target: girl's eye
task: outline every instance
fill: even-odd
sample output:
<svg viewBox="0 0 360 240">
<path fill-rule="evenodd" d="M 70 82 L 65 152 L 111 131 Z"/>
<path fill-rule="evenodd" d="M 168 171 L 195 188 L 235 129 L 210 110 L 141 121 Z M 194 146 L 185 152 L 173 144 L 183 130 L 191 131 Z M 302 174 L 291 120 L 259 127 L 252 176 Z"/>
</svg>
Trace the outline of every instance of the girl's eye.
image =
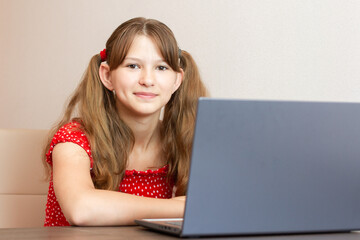
<svg viewBox="0 0 360 240">
<path fill-rule="evenodd" d="M 169 69 L 165 66 L 158 66 L 157 68 L 162 71 Z"/>
<path fill-rule="evenodd" d="M 128 67 L 133 69 L 137 69 L 140 67 L 136 64 L 129 64 Z"/>
</svg>

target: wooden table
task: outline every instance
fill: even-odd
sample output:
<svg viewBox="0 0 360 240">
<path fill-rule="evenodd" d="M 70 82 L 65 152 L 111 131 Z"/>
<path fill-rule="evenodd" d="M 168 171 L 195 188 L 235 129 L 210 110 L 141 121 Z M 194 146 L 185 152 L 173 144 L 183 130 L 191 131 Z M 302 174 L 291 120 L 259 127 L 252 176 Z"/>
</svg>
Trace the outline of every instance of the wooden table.
<svg viewBox="0 0 360 240">
<path fill-rule="evenodd" d="M 24 240 L 22 239 L 30 240 L 45 240 L 49 239 L 64 240 L 89 240 L 98 239 L 102 240 L 125 239 L 137 239 L 141 240 L 154 239 L 176 239 L 178 238 L 150 231 L 138 226 L 129 226 L 127 227 L 53 227 L 31 228 L 22 228 L 0 229 L 0 240 Z M 354 232 L 352 233 L 320 234 L 296 235 L 263 236 L 246 236 L 215 238 L 199 238 L 202 239 L 231 239 L 254 240 L 308 240 L 312 239 L 317 240 L 360 240 L 360 232 Z"/>
</svg>

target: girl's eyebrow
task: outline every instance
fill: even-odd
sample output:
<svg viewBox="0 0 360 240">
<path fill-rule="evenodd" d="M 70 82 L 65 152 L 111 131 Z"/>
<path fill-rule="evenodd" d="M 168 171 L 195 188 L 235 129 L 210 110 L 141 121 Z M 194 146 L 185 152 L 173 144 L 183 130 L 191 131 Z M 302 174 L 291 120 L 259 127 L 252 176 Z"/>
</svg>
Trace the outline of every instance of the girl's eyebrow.
<svg viewBox="0 0 360 240">
<path fill-rule="evenodd" d="M 131 60 L 140 61 L 141 59 L 134 57 L 125 57 L 124 61 L 125 60 Z"/>
<path fill-rule="evenodd" d="M 140 61 L 141 63 L 142 59 L 134 57 L 130 57 L 132 56 L 128 57 L 124 57 L 126 58 L 123 60 L 127 60 Z M 163 59 L 159 59 L 154 62 L 160 63 L 164 62 L 165 63 L 167 62 Z"/>
</svg>

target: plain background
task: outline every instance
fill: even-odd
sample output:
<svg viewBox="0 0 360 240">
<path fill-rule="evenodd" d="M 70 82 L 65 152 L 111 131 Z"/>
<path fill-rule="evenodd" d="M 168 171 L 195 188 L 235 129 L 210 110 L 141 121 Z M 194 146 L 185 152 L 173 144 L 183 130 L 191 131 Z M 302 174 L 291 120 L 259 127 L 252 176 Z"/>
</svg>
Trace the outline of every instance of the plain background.
<svg viewBox="0 0 360 240">
<path fill-rule="evenodd" d="M 63 111 L 65 103 L 77 85 L 91 57 L 103 49 L 108 38 L 114 29 L 123 22 L 131 18 L 140 16 L 157 19 L 165 23 L 173 30 L 181 48 L 190 52 L 198 63 L 202 76 L 213 97 L 248 99 L 302 100 L 311 101 L 341 101 L 360 102 L 360 1 L 356 0 L 185 0 L 178 1 L 160 0 L 134 0 L 130 1 L 116 0 L 0 0 L 0 128 L 25 128 L 46 129 L 51 127 L 58 119 Z"/>
</svg>

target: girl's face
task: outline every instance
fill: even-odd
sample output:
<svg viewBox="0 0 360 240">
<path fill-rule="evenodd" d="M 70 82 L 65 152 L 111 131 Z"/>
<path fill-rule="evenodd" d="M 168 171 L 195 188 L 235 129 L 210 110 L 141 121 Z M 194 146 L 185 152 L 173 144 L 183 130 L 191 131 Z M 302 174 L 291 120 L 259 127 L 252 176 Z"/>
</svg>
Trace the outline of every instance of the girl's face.
<svg viewBox="0 0 360 240">
<path fill-rule="evenodd" d="M 107 81 L 104 82 L 101 72 L 104 65 L 100 68 L 100 76 L 105 86 L 112 91 L 115 89 L 118 109 L 122 114 L 127 114 L 140 116 L 144 116 L 156 114 L 160 114 L 161 109 L 170 99 L 172 95 L 179 87 L 182 81 L 183 76 L 183 72 L 178 73 L 172 70 L 168 64 L 164 60 L 158 48 L 149 37 L 142 35 L 135 36 L 135 38 L 123 62 L 114 71 L 109 71 L 106 75 Z"/>
</svg>

